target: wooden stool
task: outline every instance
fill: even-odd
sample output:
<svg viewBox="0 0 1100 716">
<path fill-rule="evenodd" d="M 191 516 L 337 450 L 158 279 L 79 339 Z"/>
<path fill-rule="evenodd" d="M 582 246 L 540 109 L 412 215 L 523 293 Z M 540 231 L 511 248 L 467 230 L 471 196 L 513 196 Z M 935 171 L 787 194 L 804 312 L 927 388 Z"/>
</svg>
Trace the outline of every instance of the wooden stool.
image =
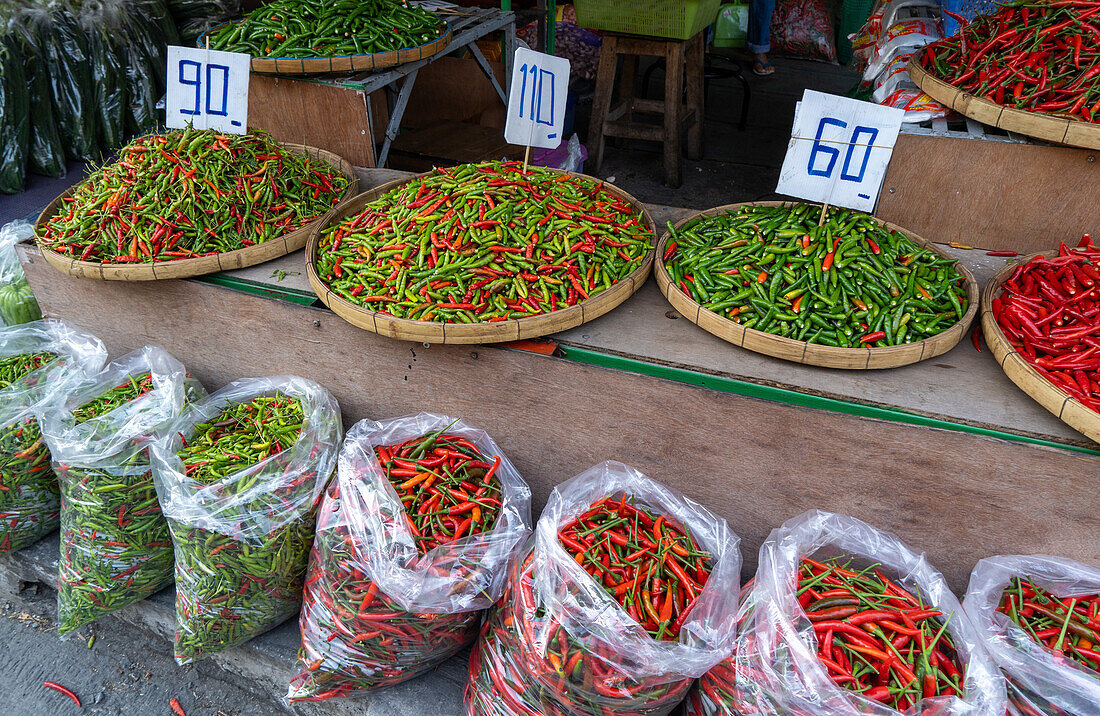
<svg viewBox="0 0 1100 716">
<path fill-rule="evenodd" d="M 680 151 L 682 129 L 687 128 L 687 156 L 692 159 L 699 159 L 702 154 L 704 54 L 703 32 L 688 40 L 680 40 L 605 33 L 602 45 L 589 134 L 589 147 L 597 173 L 602 163 L 605 136 L 651 140 L 663 142 L 665 180 L 670 186 L 679 187 L 682 181 L 682 165 Z M 652 56 L 664 58 L 666 66 L 664 102 L 635 97 L 634 86 L 639 56 Z M 635 121 L 634 113 L 652 113 L 663 115 L 663 126 Z M 619 55 L 624 57 L 622 74 L 618 89 L 616 106 L 612 108 L 611 103 Z M 686 67 L 686 106 L 682 100 Z"/>
</svg>

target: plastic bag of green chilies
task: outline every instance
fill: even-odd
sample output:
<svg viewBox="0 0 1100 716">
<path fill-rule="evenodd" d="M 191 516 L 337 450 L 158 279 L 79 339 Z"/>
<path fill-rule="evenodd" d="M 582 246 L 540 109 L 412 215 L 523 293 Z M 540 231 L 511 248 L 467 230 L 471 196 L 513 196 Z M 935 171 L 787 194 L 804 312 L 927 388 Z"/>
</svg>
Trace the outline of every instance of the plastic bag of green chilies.
<svg viewBox="0 0 1100 716">
<path fill-rule="evenodd" d="M 39 418 L 66 395 L 75 383 L 99 371 L 106 360 L 106 350 L 98 339 L 62 321 L 44 320 L 0 329 L 0 553 L 24 548 L 58 527 L 59 491 L 57 479 L 51 467 L 49 451 L 41 435 Z"/>
<path fill-rule="evenodd" d="M 76 385 L 62 403 L 42 417 L 42 430 L 59 481 L 61 494 L 58 599 L 58 633 L 63 635 L 170 585 L 173 580 L 173 551 L 168 527 L 158 504 L 146 448 L 181 412 L 187 400 L 206 396 L 200 385 L 187 379 L 184 366 L 160 347 L 147 346 L 108 365 L 102 372 Z"/>
<path fill-rule="evenodd" d="M 158 112 L 156 105 L 165 92 L 166 62 L 166 43 L 157 40 L 157 27 L 139 12 L 130 12 L 124 17 L 122 33 L 127 40 L 122 48 L 129 98 L 128 130 L 132 134 L 142 134 L 154 130 L 158 124 Z"/>
<path fill-rule="evenodd" d="M 281 376 L 236 381 L 189 407 L 150 449 L 155 486 L 172 535 L 175 559 L 177 629 L 175 639 L 175 658 L 181 665 L 248 640 L 298 614 L 320 498 L 335 468 L 342 436 L 340 410 L 334 398 L 320 385 L 298 377 Z"/>
<path fill-rule="evenodd" d="M 20 220 L 6 224 L 0 230 L 0 320 L 5 325 L 15 325 L 41 319 L 40 308 L 27 281 L 21 264 L 15 250 L 15 246 L 18 242 L 33 236 L 33 225 L 28 222 Z"/>
<path fill-rule="evenodd" d="M 22 58 L 15 39 L 10 33 L 5 32 L 0 38 L 0 192 L 9 194 L 22 191 L 24 187 L 30 134 L 29 99 Z"/>
<path fill-rule="evenodd" d="M 110 151 L 124 144 L 127 129 L 126 116 L 128 109 L 125 63 L 117 36 L 121 34 L 120 13 L 125 12 L 122 5 L 87 2 L 82 7 L 80 20 L 86 36 L 93 91 L 93 108 L 97 116 L 98 142 L 103 151 Z"/>
<path fill-rule="evenodd" d="M 26 6 L 18 9 L 11 23 L 22 57 L 29 99 L 30 133 L 27 167 L 30 172 L 50 177 L 63 177 L 66 173 L 66 157 L 55 117 L 48 65 L 39 38 L 42 28 L 48 21 L 48 14 L 43 8 L 36 6 Z"/>
<path fill-rule="evenodd" d="M 99 152 L 96 114 L 93 110 L 94 97 L 87 41 L 74 13 L 63 5 L 55 2 L 50 8 L 49 19 L 39 35 L 49 68 L 51 88 L 59 131 L 68 156 L 76 160 L 97 158 Z"/>
</svg>

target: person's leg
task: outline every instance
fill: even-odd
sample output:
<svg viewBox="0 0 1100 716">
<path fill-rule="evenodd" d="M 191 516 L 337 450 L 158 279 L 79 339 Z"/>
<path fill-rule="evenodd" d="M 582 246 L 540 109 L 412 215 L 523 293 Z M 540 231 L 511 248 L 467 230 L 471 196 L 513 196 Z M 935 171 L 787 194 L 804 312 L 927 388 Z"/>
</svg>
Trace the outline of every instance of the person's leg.
<svg viewBox="0 0 1100 716">
<path fill-rule="evenodd" d="M 747 46 L 754 56 L 753 70 L 755 74 L 762 75 L 772 74 L 775 70 L 774 66 L 768 61 L 767 53 L 770 49 L 770 26 L 774 8 L 775 0 L 750 0 Z"/>
</svg>

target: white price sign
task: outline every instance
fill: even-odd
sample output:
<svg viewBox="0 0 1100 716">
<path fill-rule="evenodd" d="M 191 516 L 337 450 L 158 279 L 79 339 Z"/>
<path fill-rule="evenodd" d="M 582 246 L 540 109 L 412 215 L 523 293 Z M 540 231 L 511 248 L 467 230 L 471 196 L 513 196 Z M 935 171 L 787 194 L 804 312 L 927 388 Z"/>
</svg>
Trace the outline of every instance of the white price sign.
<svg viewBox="0 0 1100 716">
<path fill-rule="evenodd" d="M 560 143 L 563 135 L 570 66 L 567 59 L 544 54 L 523 48 L 518 48 L 515 53 L 509 96 L 505 134 L 506 141 L 513 144 L 544 148 L 556 148 Z"/>
<path fill-rule="evenodd" d="M 250 56 L 245 54 L 176 46 L 168 46 L 167 58 L 166 124 L 170 128 L 183 128 L 190 124 L 197 129 L 212 129 L 226 133 L 243 134 L 247 131 L 248 93 L 250 70 Z"/>
<path fill-rule="evenodd" d="M 874 210 L 904 115 L 905 111 L 807 89 L 796 110 L 794 125 L 776 192 L 798 198 L 870 212 Z"/>
</svg>

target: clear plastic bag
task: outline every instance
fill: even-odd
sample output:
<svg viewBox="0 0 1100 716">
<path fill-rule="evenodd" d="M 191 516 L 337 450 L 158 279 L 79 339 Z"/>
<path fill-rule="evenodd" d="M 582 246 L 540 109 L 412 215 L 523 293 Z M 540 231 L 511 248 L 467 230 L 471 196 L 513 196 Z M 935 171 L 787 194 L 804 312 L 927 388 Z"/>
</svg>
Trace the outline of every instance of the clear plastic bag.
<svg viewBox="0 0 1100 716">
<path fill-rule="evenodd" d="M 45 54 L 40 44 L 40 35 L 43 24 L 48 21 L 48 12 L 37 5 L 21 7 L 13 15 L 10 26 L 18 39 L 28 91 L 30 120 L 28 171 L 50 177 L 63 177 L 66 173 L 66 158 L 55 118 L 48 67 Z"/>
<path fill-rule="evenodd" d="M 87 40 L 74 13 L 62 3 L 53 3 L 50 8 L 48 21 L 41 27 L 39 38 L 48 66 L 56 120 L 63 145 L 69 157 L 75 160 L 93 160 L 99 156 L 98 133 Z"/>
<path fill-rule="evenodd" d="M 120 14 L 125 12 L 123 4 L 105 4 L 88 0 L 82 5 L 80 19 L 86 37 L 93 92 L 91 107 L 97 116 L 98 142 L 104 151 L 110 151 L 123 145 L 126 134 L 126 118 L 128 107 L 125 61 L 117 39 L 122 35 Z"/>
<path fill-rule="evenodd" d="M 1004 592 L 1015 577 L 1025 579 L 1061 598 L 1097 594 L 1100 590 L 1100 569 L 1067 559 L 1042 555 L 994 556 L 979 561 L 973 570 L 963 606 L 1008 682 L 1010 713 L 1025 716 L 1045 714 L 1061 716 L 1100 716 L 1100 674 L 1046 649 L 1004 614 L 997 611 Z"/>
<path fill-rule="evenodd" d="M 19 242 L 33 236 L 33 225 L 26 221 L 18 220 L 4 225 L 0 230 L 0 320 L 6 325 L 15 325 L 41 319 L 41 310 L 27 281 L 14 246 Z"/>
<path fill-rule="evenodd" d="M 692 681 L 733 651 L 741 561 L 739 540 L 724 521 L 701 506 L 621 463 L 607 460 L 555 488 L 520 559 L 514 562 L 506 592 L 486 620 L 472 657 L 465 698 L 469 714 L 597 714 L 601 716 L 670 713 L 683 698 Z M 657 641 L 560 544 L 557 531 L 611 496 L 624 496 L 688 533 L 712 559 L 711 574 L 692 605 L 685 607 L 677 639 Z"/>
<path fill-rule="evenodd" d="M 175 562 L 177 621 L 174 656 L 181 665 L 243 642 L 274 627 L 298 613 L 309 552 L 313 540 L 317 504 L 336 466 L 342 435 L 340 408 L 329 392 L 316 383 L 298 377 L 280 376 L 237 380 L 187 408 L 150 449 L 155 487 L 173 538 Z M 257 425 L 296 401 L 301 410 L 301 428 L 291 445 L 272 440 L 265 444 L 244 444 L 231 457 L 248 465 L 207 483 L 196 481 L 176 453 L 195 437 L 195 426 L 216 420 L 223 412 L 265 398 L 274 398 L 248 418 Z"/>
<path fill-rule="evenodd" d="M 837 63 L 834 23 L 835 7 L 833 0 L 777 0 L 771 23 L 771 51 L 779 55 Z"/>
<path fill-rule="evenodd" d="M 206 393 L 195 381 L 188 381 L 183 365 L 159 347 L 147 346 L 108 365 L 101 373 L 75 386 L 62 402 L 42 417 L 42 429 L 61 488 L 58 632 L 65 634 L 170 585 L 173 579 L 173 551 L 168 527 L 158 504 L 146 448 L 181 413 L 186 400 L 203 397 Z"/>
<path fill-rule="evenodd" d="M 0 28 L 0 193 L 17 193 L 22 191 L 25 181 L 30 135 L 30 100 L 23 62 L 16 37 L 7 30 Z"/>
<path fill-rule="evenodd" d="M 488 434 L 446 416 L 423 413 L 383 422 L 360 421 L 349 432 L 341 452 L 338 477 L 322 503 L 300 620 L 302 639 L 298 675 L 292 680 L 288 697 L 291 702 L 350 695 L 409 680 L 429 670 L 473 641 L 480 625 L 481 611 L 488 608 L 503 590 L 511 562 L 531 531 L 530 488 Z M 467 439 L 488 462 L 472 468 L 495 478 L 500 487 L 500 503 L 491 529 L 422 551 L 406 521 L 407 513 L 375 451 L 439 433 Z M 433 442 L 432 447 L 445 453 L 448 448 Z M 436 455 L 426 450 L 429 463 Z"/>
<path fill-rule="evenodd" d="M 106 359 L 106 350 L 98 339 L 62 321 L 47 319 L 0 329 L 0 373 L 7 374 L 6 362 L 21 356 L 37 356 L 32 364 L 42 366 L 9 383 L 6 378 L 0 390 L 0 487 L 0 553 L 20 549 L 33 543 L 58 526 L 59 491 L 57 478 L 51 467 L 49 451 L 41 435 L 39 419 L 69 392 L 74 384 L 100 370 Z"/>
<path fill-rule="evenodd" d="M 802 558 L 826 559 L 836 557 L 853 560 L 854 569 L 876 564 L 881 572 L 910 594 L 918 595 L 925 605 L 946 615 L 947 630 L 964 671 L 964 695 L 921 699 L 903 713 L 909 715 L 966 716 L 1002 716 L 1006 707 L 1004 681 L 983 645 L 982 637 L 967 617 L 941 575 L 924 558 L 895 537 L 852 517 L 812 510 L 789 521 L 771 533 L 760 549 L 759 564 L 752 588 L 742 608 L 742 621 L 733 662 L 736 672 L 736 685 L 728 684 L 729 660 L 701 680 L 695 703 L 703 703 L 703 714 L 797 714 L 801 716 L 844 716 L 860 714 L 895 716 L 900 712 L 835 684 L 817 656 L 818 643 L 814 628 L 798 601 L 799 572 Z M 724 694 L 726 698 L 714 699 L 714 693 Z"/>
</svg>

